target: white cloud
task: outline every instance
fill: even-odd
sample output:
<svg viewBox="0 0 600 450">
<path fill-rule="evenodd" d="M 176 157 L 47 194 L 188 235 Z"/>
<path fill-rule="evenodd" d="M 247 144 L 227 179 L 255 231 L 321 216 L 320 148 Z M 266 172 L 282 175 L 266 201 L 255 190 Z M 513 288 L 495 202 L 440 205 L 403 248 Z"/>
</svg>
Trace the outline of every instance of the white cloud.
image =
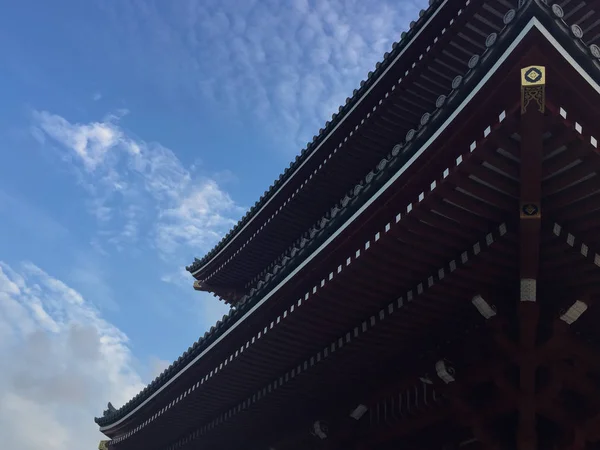
<svg viewBox="0 0 600 450">
<path fill-rule="evenodd" d="M 102 99 L 102 94 L 99 92 L 97 92 L 93 94 L 92 99 L 94 101 L 98 101 Z"/>
<path fill-rule="evenodd" d="M 203 180 L 198 186 L 194 186 L 189 193 L 178 202 L 175 207 L 164 210 L 161 214 L 162 224 L 157 231 L 157 242 L 161 250 L 167 252 L 183 243 L 198 248 L 206 248 L 209 243 L 217 240 L 222 230 L 230 228 L 236 223 L 227 214 L 233 211 L 241 211 L 229 196 L 219 188 L 214 180 Z"/>
<path fill-rule="evenodd" d="M 126 335 L 102 318 L 96 308 L 88 302 L 76 291 L 31 263 L 26 263 L 15 269 L 0 262 L 0 361 L 11 361 L 0 370 L 0 433 L 5 447 L 23 450 L 61 450 L 65 448 L 94 448 L 102 437 L 91 418 L 101 412 L 102 406 L 109 400 L 120 406 L 143 387 L 140 377 L 133 368 L 133 360 Z"/>
<path fill-rule="evenodd" d="M 146 231 L 164 257 L 184 247 L 188 251 L 206 251 L 228 229 L 236 222 L 235 218 L 243 212 L 213 178 L 197 176 L 195 170 L 185 168 L 172 150 L 156 143 L 150 143 L 129 136 L 119 125 L 119 118 L 123 115 L 110 115 L 103 121 L 84 124 L 72 123 L 60 116 L 43 111 L 34 113 L 35 127 L 68 153 L 62 155 L 64 159 L 71 162 L 82 184 L 90 195 L 87 205 L 89 211 L 105 227 L 101 233 L 105 240 L 120 250 L 138 241 L 143 224 L 152 223 L 156 224 Z M 101 248 L 97 239 L 94 247 Z"/>
<path fill-rule="evenodd" d="M 158 89 L 169 96 L 178 91 L 195 99 L 199 94 L 219 111 L 237 112 L 245 123 L 253 121 L 271 136 L 277 136 L 283 145 L 295 152 L 305 145 L 366 75 L 408 28 L 410 21 L 417 19 L 419 10 L 427 7 L 427 0 L 380 0 L 376 3 L 354 0 L 322 0 L 310 2 L 305 0 L 240 1 L 236 0 L 188 0 L 169 3 L 143 3 L 136 6 L 113 3 L 115 26 L 119 31 L 119 45 L 134 56 L 131 63 L 152 67 L 152 71 L 144 70 L 144 81 L 154 79 Z"/>
<path fill-rule="evenodd" d="M 105 122 L 94 122 L 87 124 L 72 124 L 60 116 L 50 114 L 47 112 L 43 111 L 35 114 L 37 122 L 42 130 L 52 138 L 62 143 L 74 151 L 81 160 L 84 166 L 87 171 L 94 171 L 99 165 L 103 163 L 109 151 L 117 145 L 121 139 L 121 132 L 114 124 L 109 121 Z"/>
<path fill-rule="evenodd" d="M 268 136 L 275 136 L 279 146 L 295 152 L 304 146 L 381 58 L 426 4 L 426 0 L 393 1 L 381 0 L 376 6 L 355 0 L 288 1 L 183 0 L 169 3 L 112 3 L 103 9 L 113 21 L 113 44 L 118 46 L 119 62 L 125 61 L 132 66 L 124 68 L 131 77 L 153 90 L 153 95 L 176 96 L 174 105 L 200 104 L 231 119 L 236 116 L 249 127 L 255 127 Z M 137 242 L 141 233 L 150 232 L 163 255 L 187 247 L 187 256 L 206 252 L 241 213 L 213 177 L 202 178 L 191 168 L 184 167 L 170 149 L 129 136 L 119 125 L 119 118 L 128 112 L 122 111 L 101 121 L 79 124 L 48 112 L 37 113 L 33 134 L 39 142 L 57 141 L 70 150 L 71 160 L 81 165 L 80 180 L 93 195 L 87 207 L 100 220 L 111 224 L 111 235 L 104 238 L 121 249 L 129 242 Z M 142 216 L 155 210 L 158 221 L 155 230 L 144 230 Z M 143 204 L 143 213 L 126 218 L 127 204 Z M 209 210 L 192 210 L 199 204 L 209 204 Z"/>
</svg>

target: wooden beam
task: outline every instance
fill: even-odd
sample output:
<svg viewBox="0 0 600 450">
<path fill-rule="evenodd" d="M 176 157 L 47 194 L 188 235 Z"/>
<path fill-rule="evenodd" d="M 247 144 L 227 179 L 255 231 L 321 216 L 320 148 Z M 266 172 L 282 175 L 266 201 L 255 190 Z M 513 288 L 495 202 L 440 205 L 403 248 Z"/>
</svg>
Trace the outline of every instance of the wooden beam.
<svg viewBox="0 0 600 450">
<path fill-rule="evenodd" d="M 535 361 L 539 308 L 537 303 L 536 286 L 538 276 L 540 247 L 543 143 L 543 134 L 545 103 L 545 68 L 541 66 L 530 66 L 521 69 L 521 86 L 520 157 L 521 161 L 520 176 L 521 185 L 520 200 L 519 246 L 520 250 L 520 282 L 521 286 L 519 312 L 519 342 L 521 357 L 519 382 L 521 394 L 519 405 L 519 416 L 517 436 L 517 450 L 537 450 L 536 413 L 535 396 L 537 367 Z"/>
</svg>

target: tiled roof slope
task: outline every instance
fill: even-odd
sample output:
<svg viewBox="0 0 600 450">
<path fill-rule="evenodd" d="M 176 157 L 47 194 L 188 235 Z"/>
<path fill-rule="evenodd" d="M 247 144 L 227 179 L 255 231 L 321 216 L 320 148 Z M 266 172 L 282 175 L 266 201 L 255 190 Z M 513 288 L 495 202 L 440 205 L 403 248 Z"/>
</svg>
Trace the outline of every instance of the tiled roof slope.
<svg viewBox="0 0 600 450">
<path fill-rule="evenodd" d="M 443 4 L 445 0 L 429 0 L 429 7 L 425 10 L 420 10 L 418 19 L 410 23 L 410 28 L 408 32 L 402 32 L 400 41 L 393 43 L 391 51 L 385 53 L 382 61 L 376 64 L 375 70 L 368 73 L 368 78 L 360 82 L 360 87 L 354 90 L 352 97 L 347 98 L 345 104 L 340 106 L 338 113 L 334 113 L 331 120 L 326 122 L 324 128 L 320 129 L 318 135 L 313 136 L 313 138 L 289 166 L 240 220 L 222 239 L 219 243 L 202 258 L 197 259 L 190 265 L 185 268 L 190 272 L 194 272 L 207 263 L 223 249 L 260 210 L 262 206 L 274 196 L 280 186 L 293 176 L 296 170 L 316 149 L 329 133 L 347 114 L 361 97 L 387 68 L 434 12 L 439 7 Z"/>
<path fill-rule="evenodd" d="M 122 407 L 94 420 L 101 426 L 108 426 L 127 415 L 160 388 L 247 313 L 267 293 L 323 242 L 382 186 L 415 152 L 421 143 L 425 141 L 451 113 L 494 62 L 490 55 L 494 49 L 506 46 L 506 29 L 516 33 L 522 23 L 512 9 L 505 17 L 506 27 L 500 34 L 492 33 L 485 42 L 488 47 L 485 53 L 473 59 L 474 64 L 463 77 L 457 77 L 452 84 L 453 90 L 446 96 L 441 96 L 436 104 L 436 109 L 430 113 L 418 129 L 409 131 L 404 141 L 394 146 L 386 158 L 382 159 L 375 169 L 369 172 L 363 181 L 357 185 L 301 238 L 291 246 L 272 268 L 242 300 L 236 309 L 233 309 L 219 321 L 169 367 L 142 391 Z M 600 78 L 600 50 L 596 44 L 587 45 L 582 39 L 578 31 L 563 21 L 558 8 L 551 8 L 541 0 L 532 0 L 528 2 L 520 1 L 520 6 L 535 3 L 541 4 L 545 13 L 543 18 L 546 25 L 551 25 L 563 32 L 564 44 L 574 56 L 578 56 L 583 66 L 593 72 L 596 79 Z"/>
</svg>

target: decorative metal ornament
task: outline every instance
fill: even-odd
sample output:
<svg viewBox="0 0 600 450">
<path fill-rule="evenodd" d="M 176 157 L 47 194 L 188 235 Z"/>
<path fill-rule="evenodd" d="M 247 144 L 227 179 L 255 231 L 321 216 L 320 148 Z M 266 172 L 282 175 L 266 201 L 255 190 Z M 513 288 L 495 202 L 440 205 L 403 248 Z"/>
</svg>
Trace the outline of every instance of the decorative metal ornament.
<svg viewBox="0 0 600 450">
<path fill-rule="evenodd" d="M 521 206 L 520 216 L 522 219 L 537 218 L 541 218 L 541 210 L 539 205 L 535 203 L 523 203 Z"/>
<path fill-rule="evenodd" d="M 588 305 L 584 301 L 576 300 L 574 304 L 566 311 L 560 316 L 560 319 L 569 325 L 571 325 L 578 320 L 581 315 L 588 309 Z"/>
<path fill-rule="evenodd" d="M 436 108 L 440 108 L 444 105 L 446 100 L 446 96 L 444 95 L 440 95 L 436 100 Z"/>
<path fill-rule="evenodd" d="M 483 317 L 487 320 L 493 317 L 497 314 L 495 305 L 490 305 L 482 296 L 478 294 L 472 298 L 472 303 Z"/>
<path fill-rule="evenodd" d="M 542 66 L 532 66 L 521 69 L 522 77 L 522 86 L 533 85 L 540 85 L 545 84 L 545 68 Z"/>
<path fill-rule="evenodd" d="M 507 11 L 503 18 L 503 23 L 506 25 L 510 24 L 514 19 L 516 16 L 516 11 L 513 9 L 511 9 Z"/>
<path fill-rule="evenodd" d="M 420 120 L 420 124 L 423 126 L 427 124 L 429 122 L 430 118 L 430 114 L 426 112 L 426 113 L 423 114 Z"/>
<path fill-rule="evenodd" d="M 558 4 L 553 4 L 551 8 L 553 13 L 557 18 L 562 19 L 564 16 L 564 11 L 560 5 Z"/>
<path fill-rule="evenodd" d="M 459 75 L 457 75 L 453 80 L 451 85 L 454 90 L 458 89 L 462 83 L 463 79 L 463 77 Z"/>
<path fill-rule="evenodd" d="M 435 364 L 436 373 L 441 380 L 446 384 L 449 384 L 455 381 L 456 372 L 454 368 L 448 361 L 444 360 L 440 360 Z"/>
<path fill-rule="evenodd" d="M 496 42 L 498 37 L 497 33 L 491 33 L 486 39 L 485 44 L 487 48 L 489 48 L 493 46 Z"/>
<path fill-rule="evenodd" d="M 312 426 L 311 430 L 310 430 L 312 435 L 322 440 L 327 439 L 328 434 L 329 430 L 328 425 L 326 422 L 320 421 L 315 421 Z"/>
<path fill-rule="evenodd" d="M 545 86 L 546 82 L 545 77 L 545 66 L 530 66 L 521 69 L 521 113 L 524 114 L 532 101 L 538 105 L 538 109 L 541 114 L 545 111 Z"/>
<path fill-rule="evenodd" d="M 591 53 L 594 58 L 599 59 L 600 59 L 600 48 L 598 45 L 594 44 L 591 44 L 589 48 Z"/>
<path fill-rule="evenodd" d="M 582 39 L 584 34 L 583 30 L 582 29 L 579 25 L 575 24 L 572 24 L 570 28 L 573 36 L 578 39 Z"/>
<path fill-rule="evenodd" d="M 391 152 L 393 156 L 397 156 L 400 152 L 402 148 L 402 146 L 401 144 L 397 144 L 392 148 L 392 152 Z"/>
<path fill-rule="evenodd" d="M 414 137 L 416 133 L 417 132 L 413 129 L 412 129 L 407 132 L 405 140 L 407 141 L 405 142 L 410 142 Z"/>
<path fill-rule="evenodd" d="M 522 278 L 520 281 L 520 298 L 521 302 L 535 302 L 537 298 L 537 293 L 536 295 L 537 288 L 537 284 L 536 279 Z"/>
<path fill-rule="evenodd" d="M 479 62 L 479 55 L 474 54 L 470 59 L 469 58 L 468 65 L 469 69 L 474 69 L 477 65 Z"/>
</svg>

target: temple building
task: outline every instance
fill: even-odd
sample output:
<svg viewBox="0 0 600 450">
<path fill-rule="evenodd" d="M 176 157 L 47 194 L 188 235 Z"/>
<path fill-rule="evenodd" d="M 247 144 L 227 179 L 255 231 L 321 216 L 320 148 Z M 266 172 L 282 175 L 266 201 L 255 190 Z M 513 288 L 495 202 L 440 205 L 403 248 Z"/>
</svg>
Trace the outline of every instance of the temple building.
<svg viewBox="0 0 600 450">
<path fill-rule="evenodd" d="M 142 392 L 118 409 L 111 406 L 96 421 L 109 440 L 102 443 L 109 450 L 273 449 L 550 450 L 600 449 L 600 312 L 594 303 L 600 293 L 600 125 L 600 0 L 563 0 L 553 5 L 542 0 L 433 0 L 288 168 L 214 250 L 188 267 L 197 290 L 211 292 L 233 308 Z"/>
</svg>

